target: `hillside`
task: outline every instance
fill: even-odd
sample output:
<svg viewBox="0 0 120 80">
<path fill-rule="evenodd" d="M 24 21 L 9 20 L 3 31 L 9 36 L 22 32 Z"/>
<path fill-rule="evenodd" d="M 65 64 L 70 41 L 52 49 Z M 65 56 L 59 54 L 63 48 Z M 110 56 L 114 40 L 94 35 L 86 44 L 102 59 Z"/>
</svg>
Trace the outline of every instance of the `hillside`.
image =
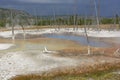
<svg viewBox="0 0 120 80">
<path fill-rule="evenodd" d="M 6 24 L 7 23 L 11 24 L 12 23 L 16 23 L 16 21 L 20 21 L 23 20 L 21 21 L 25 20 L 24 21 L 28 19 L 28 18 L 32 18 L 32 16 L 28 13 L 22 10 L 11 9 L 1 8 L 0 9 L 0 27 L 4 27 Z M 13 20 L 15 21 L 12 21 Z"/>
<path fill-rule="evenodd" d="M 3 18 L 10 17 L 10 13 L 11 13 L 15 16 L 16 15 L 23 15 L 29 17 L 30 17 L 32 16 L 28 13 L 24 11 L 20 10 L 12 9 L 0 8 L 0 19 Z"/>
</svg>

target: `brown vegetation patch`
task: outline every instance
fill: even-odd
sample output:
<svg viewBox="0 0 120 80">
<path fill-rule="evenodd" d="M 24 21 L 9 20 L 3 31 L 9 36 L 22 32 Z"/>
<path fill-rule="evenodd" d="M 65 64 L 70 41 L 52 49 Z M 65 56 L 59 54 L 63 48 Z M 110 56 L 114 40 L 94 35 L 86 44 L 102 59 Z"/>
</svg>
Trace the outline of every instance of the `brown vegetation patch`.
<svg viewBox="0 0 120 80">
<path fill-rule="evenodd" d="M 79 58 L 81 56 L 89 56 L 87 55 L 88 51 L 88 47 L 84 46 L 85 47 L 80 46 L 82 47 L 78 47 L 74 48 L 76 47 L 72 48 L 67 48 L 62 50 L 58 50 L 60 51 L 56 54 L 55 55 L 55 56 L 66 57 L 76 57 L 74 58 L 78 57 Z M 90 56 L 102 56 L 115 57 L 114 52 L 119 48 L 99 48 L 91 47 L 90 50 L 91 53 Z"/>
<path fill-rule="evenodd" d="M 120 68 L 120 60 L 119 62 L 115 62 L 109 63 L 110 62 L 106 63 L 108 62 L 100 64 L 95 63 L 97 64 L 93 64 L 85 66 L 69 67 L 60 68 L 58 69 L 59 68 L 54 69 L 49 72 L 45 72 L 41 74 L 35 74 L 23 75 L 19 75 L 10 79 L 11 80 L 52 80 L 56 77 L 63 76 L 64 75 L 65 76 L 70 75 L 74 76 L 75 75 L 79 75 L 84 74 L 93 73 L 106 70 L 111 70 L 115 69 Z"/>
<path fill-rule="evenodd" d="M 13 40 L 7 39 L 0 39 L 0 43 L 11 43 L 12 41 Z"/>
</svg>

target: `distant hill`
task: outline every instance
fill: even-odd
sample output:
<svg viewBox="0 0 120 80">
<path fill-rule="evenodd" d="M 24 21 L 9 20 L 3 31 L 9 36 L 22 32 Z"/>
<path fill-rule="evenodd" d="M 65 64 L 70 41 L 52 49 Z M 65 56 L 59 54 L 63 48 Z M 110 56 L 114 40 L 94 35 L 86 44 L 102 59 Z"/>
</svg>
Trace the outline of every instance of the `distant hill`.
<svg viewBox="0 0 120 80">
<path fill-rule="evenodd" d="M 18 23 L 19 25 L 20 21 L 22 21 L 22 24 L 24 20 L 24 23 L 27 23 L 27 20 L 31 18 L 33 18 L 32 15 L 30 15 L 30 14 L 22 10 L 17 10 L 17 9 L 6 9 L 6 8 L 0 8 L 0 27 L 4 27 L 6 25 L 6 23 L 8 23 L 11 24 L 12 23 L 15 24 L 15 23 Z M 26 21 L 26 22 L 25 22 Z"/>
<path fill-rule="evenodd" d="M 11 14 L 14 16 L 21 15 L 27 17 L 32 17 L 30 14 L 22 10 L 11 9 L 1 8 L 0 9 L 0 19 L 6 18 L 11 16 Z"/>
</svg>

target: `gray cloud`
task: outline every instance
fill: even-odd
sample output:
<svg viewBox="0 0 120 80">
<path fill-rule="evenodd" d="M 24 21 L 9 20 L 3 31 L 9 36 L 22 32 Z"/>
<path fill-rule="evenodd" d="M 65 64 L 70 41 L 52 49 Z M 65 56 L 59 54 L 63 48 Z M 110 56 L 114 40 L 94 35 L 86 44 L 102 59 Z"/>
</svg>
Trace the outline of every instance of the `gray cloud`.
<svg viewBox="0 0 120 80">
<path fill-rule="evenodd" d="M 74 13 L 74 9 L 73 11 L 75 4 L 74 6 L 74 1 L 76 0 L 0 0 L 0 7 L 7 8 L 12 8 L 22 10 L 28 11 L 29 13 L 34 14 L 33 11 L 34 13 L 34 9 L 36 9 L 38 13 L 36 14 L 41 15 L 50 15 L 52 14 L 53 16 L 53 11 L 51 10 L 55 9 L 56 14 L 72 14 Z M 120 15 L 120 0 L 109 0 L 109 2 L 108 4 L 108 0 L 100 0 L 100 15 L 103 16 L 114 16 L 116 13 Z M 78 9 L 77 12 L 79 14 L 84 14 L 85 12 L 88 13 L 94 13 L 92 12 L 90 11 L 95 9 L 92 7 L 95 7 L 91 5 L 94 3 L 89 2 L 94 0 L 77 0 L 77 5 L 76 5 Z M 95 0 L 97 1 L 99 0 Z"/>
<path fill-rule="evenodd" d="M 73 3 L 75 1 L 73 0 L 16 0 L 20 2 L 35 3 Z"/>
</svg>

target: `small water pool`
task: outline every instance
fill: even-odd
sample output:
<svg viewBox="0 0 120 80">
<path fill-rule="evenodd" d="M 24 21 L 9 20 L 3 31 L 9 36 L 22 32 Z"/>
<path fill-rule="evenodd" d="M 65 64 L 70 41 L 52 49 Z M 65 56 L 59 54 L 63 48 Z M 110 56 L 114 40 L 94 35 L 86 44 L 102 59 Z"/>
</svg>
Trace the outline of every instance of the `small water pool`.
<svg viewBox="0 0 120 80">
<path fill-rule="evenodd" d="M 80 43 L 81 44 L 86 46 L 87 44 L 88 46 L 87 38 L 84 36 L 79 36 L 68 34 L 46 34 L 42 35 L 45 37 L 52 38 L 62 39 L 75 41 Z M 105 42 L 101 41 L 98 39 L 89 38 L 89 45 L 93 47 L 110 47 L 110 44 L 109 44 Z"/>
</svg>

